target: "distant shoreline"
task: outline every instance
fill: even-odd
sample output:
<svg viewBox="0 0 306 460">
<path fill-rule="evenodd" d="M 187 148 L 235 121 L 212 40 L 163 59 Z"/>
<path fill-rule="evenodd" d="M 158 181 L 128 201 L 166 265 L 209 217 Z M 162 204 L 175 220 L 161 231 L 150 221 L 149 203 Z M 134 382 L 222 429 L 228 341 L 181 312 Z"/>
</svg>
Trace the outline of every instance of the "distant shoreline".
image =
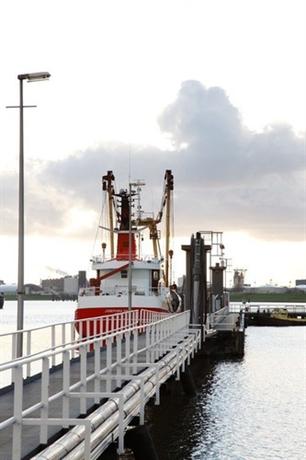
<svg viewBox="0 0 306 460">
<path fill-rule="evenodd" d="M 285 302 L 289 302 L 293 303 L 298 302 L 306 302 L 306 292 L 302 291 L 298 292 L 296 291 L 292 292 L 276 293 L 251 293 L 244 291 L 240 292 L 230 292 L 230 300 L 235 302 L 281 302 L 279 303 Z"/>
<path fill-rule="evenodd" d="M 32 300 L 43 301 L 76 301 L 78 296 L 74 295 L 69 295 L 65 294 L 61 295 L 54 295 L 50 294 L 50 295 L 31 294 L 27 294 L 23 297 L 25 301 L 29 300 L 34 301 Z M 8 301 L 16 301 L 18 297 L 14 294 L 4 294 L 5 302 Z"/>
</svg>

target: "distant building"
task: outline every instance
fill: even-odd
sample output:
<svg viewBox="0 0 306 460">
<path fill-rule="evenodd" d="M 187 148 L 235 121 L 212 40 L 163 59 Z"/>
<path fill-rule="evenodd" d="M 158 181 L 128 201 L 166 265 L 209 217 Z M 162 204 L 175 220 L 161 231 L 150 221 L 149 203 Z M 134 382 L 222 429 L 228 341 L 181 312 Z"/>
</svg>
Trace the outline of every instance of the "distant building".
<svg viewBox="0 0 306 460">
<path fill-rule="evenodd" d="M 245 292 L 252 293 L 283 293 L 287 292 L 288 288 L 283 286 L 277 286 L 267 285 L 263 285 L 265 286 L 249 287 L 245 286 L 244 289 Z"/>
<path fill-rule="evenodd" d="M 7 285 L 9 284 L 2 284 L 0 290 L 3 293 L 12 294 L 16 294 L 17 290 L 17 285 L 15 284 Z"/>
<path fill-rule="evenodd" d="M 82 288 L 86 288 L 87 286 L 86 271 L 79 271 L 78 274 L 78 285 L 79 289 Z"/>
<path fill-rule="evenodd" d="M 64 285 L 63 290 L 64 294 L 75 295 L 77 295 L 79 290 L 79 283 L 78 276 L 66 276 L 62 279 L 64 280 Z"/>
<path fill-rule="evenodd" d="M 297 279 L 299 280 L 295 280 L 295 286 L 306 286 L 306 279 Z"/>
<path fill-rule="evenodd" d="M 72 295 L 74 296 L 78 294 L 80 288 L 87 286 L 86 271 L 79 271 L 78 274 L 79 275 L 71 276 L 68 275 L 60 278 L 47 279 L 41 280 L 41 287 L 45 293 L 51 293 Z"/>
<path fill-rule="evenodd" d="M 25 294 L 34 294 L 43 293 L 43 291 L 42 287 L 34 284 L 28 283 L 30 284 L 25 284 L 24 289 L 25 287 Z"/>
<path fill-rule="evenodd" d="M 52 293 L 54 292 L 59 293 L 63 293 L 64 291 L 64 278 L 55 278 L 51 279 L 47 279 L 41 280 L 41 286 L 44 292 L 47 293 Z"/>
<path fill-rule="evenodd" d="M 298 279 L 300 280 L 295 280 L 295 285 L 296 289 L 298 289 L 302 291 L 305 291 L 306 293 L 306 279 Z"/>
<path fill-rule="evenodd" d="M 234 271 L 233 286 L 233 290 L 238 291 L 242 291 L 244 287 L 245 273 L 246 270 L 244 269 L 235 269 Z"/>
</svg>

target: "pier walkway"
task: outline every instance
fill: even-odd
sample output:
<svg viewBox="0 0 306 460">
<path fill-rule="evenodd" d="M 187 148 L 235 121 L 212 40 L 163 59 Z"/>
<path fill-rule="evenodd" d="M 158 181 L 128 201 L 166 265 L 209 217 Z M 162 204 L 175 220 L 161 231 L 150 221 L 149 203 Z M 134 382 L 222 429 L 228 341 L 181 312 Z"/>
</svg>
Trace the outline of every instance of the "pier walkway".
<svg viewBox="0 0 306 460">
<path fill-rule="evenodd" d="M 145 403 L 154 396 L 155 403 L 159 404 L 160 385 L 173 375 L 178 379 L 201 344 L 201 330 L 189 325 L 189 311 L 177 314 L 160 314 L 141 310 L 112 315 L 105 323 L 105 317 L 87 320 L 78 326 L 80 337 L 75 331 L 75 322 L 49 326 L 23 332 L 26 356 L 18 359 L 15 355 L 17 333 L 0 335 L 0 340 L 11 341 L 12 359 L 0 365 L 0 374 L 5 376 L 6 387 L 0 390 L 0 460 L 19 460 L 23 458 L 48 459 L 94 459 L 99 457 L 112 442 L 118 442 L 118 453 L 124 452 L 124 432 L 134 417 L 139 415 L 140 423 L 144 423 Z M 42 333 L 44 328 L 45 344 L 43 349 L 34 350 L 33 335 Z M 93 331 L 92 336 L 87 337 L 87 331 Z"/>
<path fill-rule="evenodd" d="M 124 433 L 135 417 L 139 417 L 140 424 L 144 423 L 145 404 L 154 396 L 157 405 L 160 399 L 160 386 L 172 376 L 179 380 L 181 374 L 202 345 L 205 349 L 210 337 L 215 337 L 219 332 L 244 331 L 244 313 L 230 312 L 228 307 L 208 315 L 205 326 L 190 325 L 190 311 L 175 314 L 157 313 L 146 310 L 134 310 L 108 316 L 55 324 L 16 332 L 0 334 L 0 352 L 2 356 L 0 367 L 0 460 L 41 459 L 98 459 L 111 443 L 117 443 L 119 453 L 124 452 Z M 16 356 L 17 335 L 22 333 L 24 353 L 22 359 Z"/>
</svg>

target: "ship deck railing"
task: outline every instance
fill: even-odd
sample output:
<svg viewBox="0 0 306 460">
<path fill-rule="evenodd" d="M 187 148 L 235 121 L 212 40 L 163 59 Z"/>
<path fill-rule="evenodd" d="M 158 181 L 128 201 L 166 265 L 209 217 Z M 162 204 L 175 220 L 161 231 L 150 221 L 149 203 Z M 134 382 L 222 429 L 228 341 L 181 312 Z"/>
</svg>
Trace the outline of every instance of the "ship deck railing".
<svg viewBox="0 0 306 460">
<path fill-rule="evenodd" d="M 144 312 L 136 311 L 127 313 L 136 320 L 124 329 L 64 344 L 35 355 L 23 357 L 0 365 L 0 373 L 9 372 L 13 374 L 11 415 L 0 418 L 0 434 L 5 430 L 11 430 L 11 452 L 8 457 L 3 454 L 2 458 L 21 459 L 26 453 L 22 445 L 37 436 L 38 444 L 47 445 L 49 437 L 54 434 L 54 429 L 74 427 L 57 442 L 46 448 L 44 452 L 30 458 L 52 458 L 55 451 L 58 459 L 74 453 L 78 459 L 98 458 L 111 442 L 118 439 L 118 453 L 124 453 L 124 432 L 130 422 L 137 414 L 140 418 L 140 423 L 144 424 L 144 410 L 146 402 L 155 394 L 155 403 L 159 404 L 160 385 L 172 375 L 179 379 L 180 375 L 201 345 L 201 334 L 199 329 L 189 327 L 190 312 L 167 315 Z M 33 391 L 35 380 L 26 385 L 24 377 L 28 370 L 35 362 L 39 365 L 39 391 Z M 50 366 L 57 356 L 61 356 L 61 369 L 51 373 Z M 2 437 L 0 449 L 8 449 L 9 437 Z M 85 418 L 88 410 L 94 404 L 101 405 L 96 410 Z M 137 315 L 141 323 L 136 324 Z M 77 362 L 72 359 L 77 354 Z"/>
<path fill-rule="evenodd" d="M 229 312 L 233 313 L 237 313 L 241 310 L 250 313 L 255 313 L 260 312 L 258 313 L 271 312 L 277 308 L 282 308 L 286 309 L 289 313 L 293 313 L 297 314 L 302 313 L 306 313 L 306 303 L 304 302 L 244 302 L 234 302 L 230 302 Z"/>
<path fill-rule="evenodd" d="M 80 293 L 79 291 L 79 296 L 83 297 L 92 296 L 113 296 L 120 297 L 128 294 L 128 285 L 116 285 L 112 287 L 106 287 L 98 291 L 96 287 L 81 288 Z M 141 286 L 137 286 L 133 285 L 132 288 L 132 294 L 136 296 L 155 296 L 169 292 L 169 288 L 162 287 L 149 289 Z"/>
</svg>

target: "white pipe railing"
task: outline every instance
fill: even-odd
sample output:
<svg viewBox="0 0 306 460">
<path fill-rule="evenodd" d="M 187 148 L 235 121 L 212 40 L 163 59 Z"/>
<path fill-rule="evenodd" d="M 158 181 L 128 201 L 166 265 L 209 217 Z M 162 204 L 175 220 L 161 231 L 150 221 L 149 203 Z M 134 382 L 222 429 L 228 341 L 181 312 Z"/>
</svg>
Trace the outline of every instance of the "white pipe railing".
<svg viewBox="0 0 306 460">
<path fill-rule="evenodd" d="M 23 338 L 23 348 L 25 351 L 25 356 L 30 356 L 50 350 L 55 350 L 59 347 L 69 344 L 78 343 L 85 339 L 113 332 L 119 332 L 139 324 L 152 322 L 162 318 L 169 313 L 161 313 L 143 309 L 127 311 L 113 314 L 71 321 L 55 323 L 38 327 L 16 331 L 8 332 L 0 334 L 0 351 L 1 363 L 11 362 L 17 359 L 16 354 L 17 338 L 20 334 Z M 24 371 L 23 377 L 30 377 L 40 371 L 30 361 Z M 12 376 L 8 373 L 4 376 L 0 377 L 0 388 L 12 384 Z M 62 363 L 62 358 L 60 353 L 52 356 L 49 367 L 53 367 Z M 72 358 L 74 358 L 76 352 L 72 351 Z"/>
<path fill-rule="evenodd" d="M 207 316 L 207 329 L 212 329 L 219 323 L 227 316 L 228 316 L 229 311 L 229 307 L 227 306 L 224 307 L 212 313 L 209 313 Z"/>
<path fill-rule="evenodd" d="M 200 330 L 189 330 L 189 311 L 177 314 L 165 315 L 156 320 L 158 313 L 137 311 L 128 313 L 133 317 L 138 315 L 138 323 L 133 323 L 130 327 L 94 337 L 84 338 L 81 341 L 63 345 L 33 356 L 28 356 L 0 365 L 0 373 L 9 371 L 14 373 L 14 398 L 13 415 L 0 423 L 0 431 L 13 426 L 12 455 L 12 460 L 20 460 L 22 453 L 22 425 L 38 425 L 40 429 L 40 444 L 46 444 L 48 439 L 48 426 L 59 425 L 64 427 L 82 422 L 69 418 L 70 398 L 78 398 L 80 414 L 84 415 L 87 410 L 87 398 L 94 398 L 96 402 L 105 397 L 119 398 L 120 407 L 120 393 L 112 394 L 112 379 L 120 387 L 123 381 L 133 379 L 139 380 L 139 375 L 131 375 L 131 369 L 135 374 L 139 368 L 153 367 L 155 374 L 156 391 L 159 391 L 158 366 L 154 361 L 159 360 L 176 346 L 182 348 L 174 370 L 179 377 L 180 367 L 184 370 L 185 361 L 189 362 L 195 351 L 200 345 Z M 25 369 L 33 363 L 39 363 L 41 375 L 41 394 L 33 405 L 23 410 L 24 381 L 23 377 Z M 49 382 L 50 366 L 55 357 L 61 355 L 63 377 L 61 390 L 54 394 L 50 394 Z M 71 359 L 77 351 L 79 353 L 80 367 L 79 379 L 70 385 L 70 371 Z M 62 418 L 51 419 L 48 415 L 50 404 L 62 397 Z M 92 426 L 85 421 L 82 428 L 85 441 L 85 458 L 89 459 L 90 442 L 89 438 Z M 101 340 L 106 347 L 106 365 L 101 370 Z M 123 446 L 124 419 L 119 427 L 119 451 Z M 90 371 L 87 365 L 89 356 L 88 350 L 93 350 L 94 369 Z M 139 334 L 145 335 L 145 347 L 139 348 Z M 87 390 L 90 382 L 94 383 L 94 392 L 89 394 Z M 105 393 L 101 392 L 101 380 L 106 380 Z M 40 418 L 30 418 L 35 411 L 40 411 Z M 144 398 L 140 403 L 138 412 L 143 413 Z M 141 355 L 145 358 L 145 362 L 138 361 Z M 124 410 L 119 407 L 122 419 Z M 114 340 L 116 349 L 115 355 L 113 346 Z M 123 339 L 126 344 L 122 346 Z"/>
</svg>

